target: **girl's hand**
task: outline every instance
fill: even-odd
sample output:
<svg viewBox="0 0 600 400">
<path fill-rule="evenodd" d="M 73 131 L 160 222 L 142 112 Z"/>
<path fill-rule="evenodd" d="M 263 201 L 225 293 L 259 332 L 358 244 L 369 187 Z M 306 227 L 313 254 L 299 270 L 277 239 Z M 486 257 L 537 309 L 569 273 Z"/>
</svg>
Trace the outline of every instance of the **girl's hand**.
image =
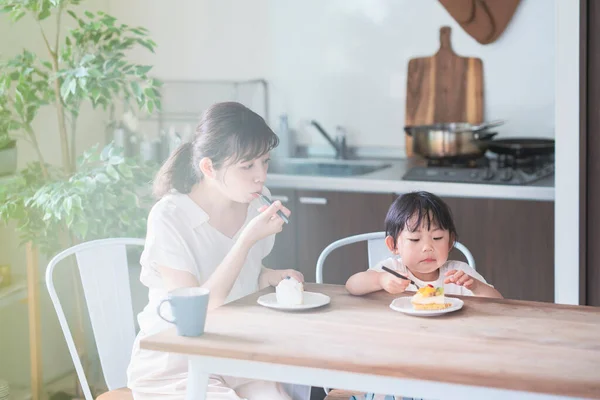
<svg viewBox="0 0 600 400">
<path fill-rule="evenodd" d="M 391 294 L 398 294 L 404 292 L 410 283 L 409 280 L 399 278 L 387 272 L 381 272 L 379 278 L 379 282 L 382 288 L 387 292 Z"/>
<path fill-rule="evenodd" d="M 291 214 L 290 210 L 283 206 L 280 201 L 275 201 L 269 206 L 263 206 L 259 208 L 260 214 L 253 218 L 246 226 L 240 236 L 240 239 L 251 245 L 253 245 L 260 240 L 271 235 L 281 232 L 284 222 L 282 218 L 276 214 L 279 209 L 287 216 Z"/>
<path fill-rule="evenodd" d="M 478 279 L 474 278 L 463 271 L 454 269 L 445 273 L 446 279 L 444 280 L 444 284 L 451 283 L 455 284 L 459 286 L 463 286 L 473 292 L 475 292 L 481 283 Z"/>
<path fill-rule="evenodd" d="M 304 277 L 302 273 L 296 270 L 290 269 L 283 270 L 279 270 L 269 269 L 267 273 L 267 281 L 269 285 L 274 287 L 278 285 L 282 280 L 288 277 L 294 278 L 300 282 L 304 282 Z"/>
</svg>

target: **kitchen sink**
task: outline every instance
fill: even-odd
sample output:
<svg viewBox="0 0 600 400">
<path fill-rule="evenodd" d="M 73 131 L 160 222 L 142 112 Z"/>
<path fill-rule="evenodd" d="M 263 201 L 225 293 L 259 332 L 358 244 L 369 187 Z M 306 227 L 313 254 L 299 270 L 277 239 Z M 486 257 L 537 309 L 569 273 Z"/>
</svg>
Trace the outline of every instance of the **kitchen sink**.
<svg viewBox="0 0 600 400">
<path fill-rule="evenodd" d="M 278 174 L 313 176 L 328 176 L 339 177 L 363 175 L 389 167 L 390 164 L 376 161 L 354 160 L 309 159 L 307 158 L 291 158 L 280 160 L 272 160 L 269 169 L 269 173 Z"/>
</svg>

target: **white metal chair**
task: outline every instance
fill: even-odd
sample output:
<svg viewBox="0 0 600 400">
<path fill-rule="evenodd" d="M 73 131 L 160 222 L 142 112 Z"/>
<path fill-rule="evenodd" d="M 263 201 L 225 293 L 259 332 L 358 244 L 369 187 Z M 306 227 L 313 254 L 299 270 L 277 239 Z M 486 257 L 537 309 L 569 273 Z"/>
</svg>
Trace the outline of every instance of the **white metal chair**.
<svg viewBox="0 0 600 400">
<path fill-rule="evenodd" d="M 126 374 L 136 333 L 135 323 L 127 258 L 126 246 L 144 246 L 145 240 L 136 238 L 112 238 L 91 241 L 74 246 L 59 253 L 49 262 L 46 272 L 46 285 L 55 309 L 86 400 L 94 400 L 87 380 L 62 306 L 56 291 L 53 278 L 54 269 L 61 261 L 75 254 L 88 311 L 104 377 L 110 391 L 100 396 L 105 400 L 133 399 L 131 393 L 127 388 L 127 378 Z M 310 396 L 310 386 L 284 384 L 286 391 L 296 400 L 308 400 Z"/>
<path fill-rule="evenodd" d="M 387 257 L 392 256 L 385 243 L 386 232 L 380 232 L 375 232 L 360 234 L 340 239 L 327 246 L 321 253 L 317 261 L 316 270 L 316 282 L 322 284 L 323 282 L 323 270 L 324 262 L 331 252 L 343 246 L 363 241 L 367 241 L 368 251 L 368 266 L 371 267 Z M 454 247 L 463 253 L 466 258 L 469 265 L 474 269 L 476 268 L 475 261 L 471 253 L 463 244 L 456 242 Z M 350 392 L 342 391 L 335 395 L 327 397 L 333 399 L 349 398 L 351 396 Z M 329 388 L 323 388 L 329 396 L 330 392 Z"/>
<path fill-rule="evenodd" d="M 316 270 L 316 283 L 323 283 L 323 268 L 325 260 L 331 252 L 343 246 L 363 241 L 367 241 L 368 249 L 368 263 L 369 267 L 373 266 L 380 261 L 392 255 L 391 254 L 385 243 L 385 232 L 375 232 L 356 235 L 340 239 L 327 246 L 321 253 L 317 261 Z M 463 244 L 456 242 L 454 247 L 463 253 L 466 258 L 469 265 L 476 270 L 476 263 L 471 253 Z"/>
<path fill-rule="evenodd" d="M 74 246 L 59 253 L 49 262 L 46 272 L 46 285 L 55 309 L 86 400 L 94 400 L 87 380 L 62 306 L 55 289 L 53 274 L 55 268 L 63 259 L 75 254 L 89 315 L 102 369 L 107 386 L 110 391 L 126 387 L 127 383 L 126 371 L 130 360 L 133 343 L 136 335 L 134 321 L 134 315 L 130 290 L 126 246 L 144 246 L 144 239 L 130 238 L 116 238 L 91 241 Z"/>
</svg>

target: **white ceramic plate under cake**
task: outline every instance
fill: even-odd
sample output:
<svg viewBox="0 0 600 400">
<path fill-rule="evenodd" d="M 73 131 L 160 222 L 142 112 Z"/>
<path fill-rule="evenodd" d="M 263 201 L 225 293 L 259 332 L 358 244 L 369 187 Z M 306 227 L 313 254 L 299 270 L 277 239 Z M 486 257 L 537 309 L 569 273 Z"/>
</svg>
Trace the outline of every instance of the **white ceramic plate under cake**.
<svg viewBox="0 0 600 400">
<path fill-rule="evenodd" d="M 460 299 L 451 297 L 445 297 L 445 301 L 452 304 L 447 308 L 439 310 L 417 310 L 413 309 L 411 302 L 411 296 L 395 298 L 390 305 L 390 308 L 396 311 L 411 315 L 427 317 L 432 316 L 436 316 L 448 313 L 459 310 L 463 307 L 464 302 Z"/>
<path fill-rule="evenodd" d="M 282 305 L 277 302 L 276 293 L 271 293 L 263 295 L 258 298 L 257 303 L 263 306 L 276 309 L 285 310 L 303 310 L 321 307 L 330 303 L 330 297 L 322 293 L 308 292 L 304 291 L 303 304 L 294 306 Z"/>
</svg>

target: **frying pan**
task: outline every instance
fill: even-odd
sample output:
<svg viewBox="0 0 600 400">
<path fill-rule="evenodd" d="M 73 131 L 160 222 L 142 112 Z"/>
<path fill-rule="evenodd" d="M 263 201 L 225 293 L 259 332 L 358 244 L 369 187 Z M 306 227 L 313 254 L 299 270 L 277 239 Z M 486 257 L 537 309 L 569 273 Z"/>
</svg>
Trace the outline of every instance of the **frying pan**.
<svg viewBox="0 0 600 400">
<path fill-rule="evenodd" d="M 510 155 L 516 157 L 522 157 L 548 155 L 553 154 L 555 150 L 555 140 L 547 138 L 535 138 L 517 137 L 515 138 L 507 138 L 491 140 L 484 140 L 488 147 L 488 150 L 497 154 L 506 155 Z"/>
</svg>

